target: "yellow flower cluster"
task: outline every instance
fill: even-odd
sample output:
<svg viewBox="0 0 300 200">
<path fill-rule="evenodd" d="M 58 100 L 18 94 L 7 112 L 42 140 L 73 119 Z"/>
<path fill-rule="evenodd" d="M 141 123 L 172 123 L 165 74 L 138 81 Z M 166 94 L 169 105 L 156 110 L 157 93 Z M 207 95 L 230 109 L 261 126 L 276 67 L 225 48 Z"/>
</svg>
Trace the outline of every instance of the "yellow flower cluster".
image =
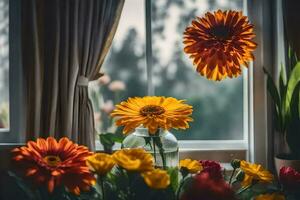
<svg viewBox="0 0 300 200">
<path fill-rule="evenodd" d="M 106 174 L 116 165 L 128 171 L 135 172 L 140 172 L 145 182 L 150 188 L 157 189 L 163 189 L 169 186 L 170 182 L 170 177 L 166 171 L 154 168 L 154 164 L 152 155 L 148 153 L 143 149 L 139 148 L 134 149 L 123 149 L 115 152 L 112 156 L 104 153 L 97 153 L 89 157 L 86 162 L 90 170 L 101 176 Z"/>
<path fill-rule="evenodd" d="M 103 153 L 97 153 L 89 157 L 88 158 L 86 162 L 87 165 L 92 172 L 94 172 L 99 175 L 102 176 L 108 173 L 114 167 L 115 163 L 111 155 Z"/>
<path fill-rule="evenodd" d="M 140 172 L 149 171 L 153 170 L 154 166 L 153 158 L 151 154 L 147 153 L 144 149 L 140 148 L 135 148 L 137 149 L 123 149 L 114 153 L 113 155 L 113 159 L 114 159 L 117 165 L 129 171 L 135 171 Z"/>
<path fill-rule="evenodd" d="M 255 200 L 285 200 L 285 197 L 283 195 L 275 193 L 271 193 L 273 194 L 263 194 L 256 197 L 255 196 Z"/>
<path fill-rule="evenodd" d="M 199 172 L 203 169 L 202 165 L 198 162 L 200 161 L 188 159 L 183 159 L 185 160 L 180 160 L 180 164 L 179 165 L 181 169 L 184 169 L 188 171 L 189 173 L 194 174 Z"/>
<path fill-rule="evenodd" d="M 245 176 L 241 184 L 242 184 L 243 187 L 246 187 L 252 184 L 254 180 L 256 181 L 269 183 L 273 181 L 274 177 L 270 172 L 264 169 L 261 165 L 257 164 L 249 163 L 243 160 L 243 161 L 240 162 L 240 166 L 241 170 L 245 173 Z"/>
<path fill-rule="evenodd" d="M 163 189 L 167 187 L 170 183 L 170 178 L 167 172 L 163 170 L 159 169 L 154 169 L 154 170 L 142 173 L 142 175 L 146 184 L 151 188 L 156 189 Z"/>
</svg>

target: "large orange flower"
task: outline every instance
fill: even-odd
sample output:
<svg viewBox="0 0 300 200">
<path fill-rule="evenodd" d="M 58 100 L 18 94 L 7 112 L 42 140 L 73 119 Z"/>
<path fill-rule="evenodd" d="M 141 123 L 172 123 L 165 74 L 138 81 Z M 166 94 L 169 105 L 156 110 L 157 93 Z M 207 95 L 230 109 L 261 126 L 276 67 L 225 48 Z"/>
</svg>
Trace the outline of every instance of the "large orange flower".
<svg viewBox="0 0 300 200">
<path fill-rule="evenodd" d="M 232 11 L 223 11 L 219 10 L 213 13 L 207 12 L 204 17 L 193 20 L 191 26 L 187 27 L 184 33 L 184 42 L 185 46 L 184 51 L 189 55 L 197 69 L 197 72 L 211 80 L 215 80 L 219 81 L 227 77 L 236 77 L 242 73 L 241 66 L 248 66 L 248 62 L 254 59 L 253 52 L 257 45 L 252 39 L 256 36 L 253 32 L 253 25 L 249 23 L 248 18 L 242 15 L 242 12 Z"/>
<path fill-rule="evenodd" d="M 12 151 L 14 155 L 13 159 L 25 177 L 30 179 L 37 185 L 46 185 L 50 193 L 53 192 L 54 188 L 58 186 L 63 185 L 71 192 L 78 195 L 82 189 L 84 191 L 88 191 L 91 185 L 95 184 L 95 179 L 86 164 L 86 158 L 93 154 L 84 146 L 80 146 L 74 143 L 67 138 L 62 138 L 57 142 L 54 138 L 50 137 L 45 140 L 41 138 L 37 139 L 37 142 L 29 141 L 26 146 L 16 148 Z"/>
<path fill-rule="evenodd" d="M 186 104 L 184 100 L 178 100 L 172 97 L 145 96 L 147 97 L 140 97 L 130 98 L 126 101 L 121 102 L 111 114 L 114 117 L 118 117 L 118 120 L 116 121 L 116 125 L 121 126 L 125 126 L 123 132 L 126 134 L 133 130 L 135 128 L 141 125 L 149 129 L 150 134 L 154 134 L 160 128 L 167 130 L 171 128 L 180 129 L 185 129 L 189 127 L 188 122 L 192 121 L 191 115 L 193 110 L 191 105 Z"/>
</svg>

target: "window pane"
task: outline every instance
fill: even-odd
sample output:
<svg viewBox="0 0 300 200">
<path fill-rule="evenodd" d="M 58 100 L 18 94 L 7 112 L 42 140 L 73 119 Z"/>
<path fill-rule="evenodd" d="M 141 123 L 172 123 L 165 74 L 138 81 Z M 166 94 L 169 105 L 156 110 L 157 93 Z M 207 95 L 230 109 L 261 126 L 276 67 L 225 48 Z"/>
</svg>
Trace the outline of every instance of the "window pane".
<svg viewBox="0 0 300 200">
<path fill-rule="evenodd" d="M 155 95 L 172 96 L 181 99 L 186 99 L 194 108 L 194 115 L 193 113 L 194 122 L 191 123 L 191 127 L 186 131 L 174 131 L 178 139 L 207 140 L 232 140 L 243 139 L 243 77 L 217 82 L 210 81 L 205 78 L 198 75 L 193 67 L 192 62 L 183 51 L 183 33 L 186 28 L 196 16 L 202 16 L 208 11 L 213 11 L 218 9 L 227 10 L 225 9 L 243 10 L 243 0 L 156 0 L 152 2 L 152 32 L 154 64 L 153 69 L 154 73 Z"/>
<path fill-rule="evenodd" d="M 101 85 L 100 81 L 96 81 L 90 85 L 90 93 L 94 108 L 96 127 L 97 132 L 113 131 L 111 130 L 107 130 L 111 123 L 110 119 L 108 118 L 108 114 L 111 110 L 113 105 L 120 102 L 121 100 L 125 100 L 129 97 L 139 96 L 143 96 L 147 95 L 147 85 L 145 53 L 145 12 L 144 1 L 140 0 L 127 0 L 124 5 L 118 28 L 114 38 L 112 46 L 102 67 L 101 71 L 110 77 L 111 81 L 107 84 Z M 125 90 L 122 89 L 123 85 L 124 84 L 126 88 Z M 105 82 L 104 76 L 101 80 Z"/>
<path fill-rule="evenodd" d="M 9 0 L 0 0 L 0 95 L 0 129 L 7 128 L 9 128 Z"/>
</svg>

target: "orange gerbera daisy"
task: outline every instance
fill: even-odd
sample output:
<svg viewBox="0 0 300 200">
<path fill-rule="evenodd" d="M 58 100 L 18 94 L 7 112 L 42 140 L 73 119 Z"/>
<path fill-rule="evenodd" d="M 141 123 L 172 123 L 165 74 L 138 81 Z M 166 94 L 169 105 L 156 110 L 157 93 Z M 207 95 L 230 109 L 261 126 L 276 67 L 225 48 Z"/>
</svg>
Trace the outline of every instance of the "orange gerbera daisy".
<svg viewBox="0 0 300 200">
<path fill-rule="evenodd" d="M 215 80 L 219 81 L 227 77 L 236 77 L 242 73 L 241 66 L 248 66 L 248 62 L 254 59 L 253 52 L 257 45 L 252 39 L 256 36 L 253 32 L 253 25 L 249 23 L 248 17 L 242 15 L 242 12 L 232 11 L 223 11 L 219 10 L 213 13 L 207 12 L 204 17 L 193 20 L 191 26 L 187 27 L 184 33 L 184 42 L 185 46 L 184 51 L 189 55 L 197 69 L 197 72 L 211 80 Z"/>
<path fill-rule="evenodd" d="M 167 130 L 171 128 L 180 129 L 185 129 L 189 127 L 188 121 L 189 122 L 193 121 L 190 116 L 193 110 L 191 105 L 186 104 L 184 100 L 177 100 L 176 98 L 170 97 L 147 96 L 145 97 L 138 97 L 130 98 L 126 101 L 121 102 L 112 113 L 111 116 L 118 117 L 116 124 L 118 126 L 125 126 L 122 132 L 126 134 L 141 125 L 149 129 L 150 134 L 155 134 L 159 128 Z"/>
<path fill-rule="evenodd" d="M 41 138 L 37 139 L 37 142 L 29 141 L 26 146 L 16 148 L 12 151 L 14 155 L 13 159 L 21 170 L 24 176 L 32 180 L 37 185 L 46 185 L 50 193 L 53 192 L 54 188 L 60 185 L 64 185 L 67 189 L 69 191 L 75 194 L 79 195 L 81 190 L 88 191 L 91 185 L 95 184 L 95 179 L 86 164 L 86 158 L 93 154 L 84 146 L 80 146 L 74 143 L 67 138 L 61 138 L 58 142 L 52 137 L 48 137 L 46 140 Z"/>
</svg>

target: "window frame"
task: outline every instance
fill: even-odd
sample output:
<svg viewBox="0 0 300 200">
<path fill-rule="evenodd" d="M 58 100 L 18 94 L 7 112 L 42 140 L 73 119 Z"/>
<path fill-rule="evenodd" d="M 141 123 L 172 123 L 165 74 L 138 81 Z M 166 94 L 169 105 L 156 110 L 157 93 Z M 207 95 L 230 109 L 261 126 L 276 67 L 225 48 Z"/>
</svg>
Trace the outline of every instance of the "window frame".
<svg viewBox="0 0 300 200">
<path fill-rule="evenodd" d="M 204 158 L 207 153 L 213 156 L 220 155 L 222 156 L 218 156 L 221 162 L 227 162 L 233 158 L 242 159 L 250 159 L 250 149 L 249 140 L 252 136 L 250 135 L 253 133 L 249 128 L 252 123 L 254 122 L 250 122 L 253 116 L 248 114 L 250 109 L 249 103 L 252 102 L 250 97 L 253 96 L 250 90 L 253 84 L 253 80 L 249 81 L 249 77 L 251 73 L 252 67 L 252 62 L 250 68 L 243 71 L 243 85 L 244 91 L 243 95 L 244 107 L 244 123 L 243 121 L 244 129 L 244 136 L 242 140 L 179 140 L 179 149 L 180 155 L 184 157 L 196 158 Z M 146 48 L 146 60 L 147 82 L 147 87 L 148 95 L 154 95 L 154 89 L 152 79 L 152 46 L 151 7 L 152 0 L 144 0 L 145 4 L 145 10 Z M 103 148 L 98 139 L 96 142 L 96 149 L 101 151 Z M 244 0 L 244 12 L 247 13 L 247 0 Z M 119 144 L 114 145 L 114 150 L 120 149 L 121 145 Z M 239 157 L 232 157 L 236 155 Z"/>
<path fill-rule="evenodd" d="M 24 140 L 24 136 L 23 132 L 24 128 L 24 112 L 23 81 L 23 72 L 21 64 L 21 0 L 14 0 L 9 2 L 9 128 L 5 129 L 0 129 L 0 147 L 11 145 L 17 145 Z"/>
<path fill-rule="evenodd" d="M 263 68 L 266 68 L 269 72 L 273 72 L 275 64 L 273 56 L 275 52 L 274 43 L 274 30 L 277 25 L 276 20 L 272 19 L 273 16 L 278 14 L 274 7 L 276 7 L 275 3 L 271 0 L 263 0 L 259 1 L 248 1 L 247 4 L 248 15 L 251 21 L 255 25 L 256 39 L 256 43 L 258 43 L 258 47 L 254 53 L 255 59 L 249 70 L 249 120 L 249 161 L 259 163 L 268 168 L 272 167 L 273 159 L 270 153 L 273 151 L 272 146 L 273 141 L 272 132 L 272 103 L 270 98 L 268 98 L 268 93 L 266 83 L 266 78 L 263 72 Z"/>
</svg>

